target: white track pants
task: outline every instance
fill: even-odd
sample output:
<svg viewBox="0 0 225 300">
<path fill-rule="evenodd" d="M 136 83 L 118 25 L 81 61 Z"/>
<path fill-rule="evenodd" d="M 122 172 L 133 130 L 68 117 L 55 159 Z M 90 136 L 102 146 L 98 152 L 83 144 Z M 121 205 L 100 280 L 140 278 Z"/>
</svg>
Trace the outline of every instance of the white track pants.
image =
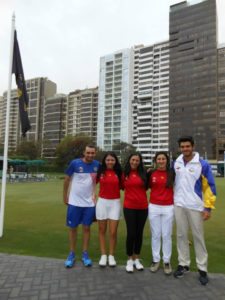
<svg viewBox="0 0 225 300">
<path fill-rule="evenodd" d="M 208 256 L 205 244 L 204 237 L 203 220 L 202 216 L 202 212 L 181 207 L 175 205 L 175 215 L 177 235 L 177 240 L 178 260 L 179 264 L 183 266 L 190 266 L 190 259 L 189 242 L 188 235 L 189 227 L 191 228 L 194 244 L 195 253 L 196 257 L 196 262 L 198 269 L 207 272 L 207 268 Z"/>
<path fill-rule="evenodd" d="M 172 250 L 172 232 L 174 216 L 174 206 L 172 205 L 165 206 L 152 204 L 149 204 L 149 216 L 150 224 L 152 239 L 152 254 L 154 262 L 159 262 L 160 260 L 161 239 L 162 237 L 162 247 L 163 259 L 164 263 L 169 263 L 171 258 Z"/>
</svg>

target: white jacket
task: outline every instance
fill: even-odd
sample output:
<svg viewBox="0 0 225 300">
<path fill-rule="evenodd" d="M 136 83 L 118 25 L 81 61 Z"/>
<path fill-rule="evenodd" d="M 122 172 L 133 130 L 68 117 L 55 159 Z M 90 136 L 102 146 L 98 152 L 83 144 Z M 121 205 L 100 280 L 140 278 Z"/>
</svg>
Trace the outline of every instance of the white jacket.
<svg viewBox="0 0 225 300">
<path fill-rule="evenodd" d="M 199 211 L 203 211 L 203 209 L 209 210 L 214 207 L 214 203 L 216 198 L 216 191 L 214 178 L 212 174 L 210 165 L 206 161 L 199 158 L 199 154 L 196 152 L 192 160 L 185 164 L 183 159 L 183 155 L 180 155 L 176 160 L 174 164 L 174 168 L 176 176 L 175 178 L 174 197 L 174 203 L 175 205 Z"/>
</svg>

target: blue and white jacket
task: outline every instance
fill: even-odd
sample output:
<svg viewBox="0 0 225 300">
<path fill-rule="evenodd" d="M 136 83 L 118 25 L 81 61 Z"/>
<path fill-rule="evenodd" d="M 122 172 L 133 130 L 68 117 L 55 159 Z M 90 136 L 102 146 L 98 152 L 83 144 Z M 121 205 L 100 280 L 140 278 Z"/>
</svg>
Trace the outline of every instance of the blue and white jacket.
<svg viewBox="0 0 225 300">
<path fill-rule="evenodd" d="M 196 151 L 193 159 L 185 164 L 184 162 L 183 155 L 180 155 L 176 160 L 174 164 L 174 168 L 176 176 L 175 178 L 174 197 L 174 203 L 175 205 L 199 211 L 208 210 L 210 211 L 214 207 L 214 203 L 216 199 L 216 190 L 214 178 L 211 169 L 210 165 L 204 160 L 200 159 L 199 155 Z"/>
</svg>

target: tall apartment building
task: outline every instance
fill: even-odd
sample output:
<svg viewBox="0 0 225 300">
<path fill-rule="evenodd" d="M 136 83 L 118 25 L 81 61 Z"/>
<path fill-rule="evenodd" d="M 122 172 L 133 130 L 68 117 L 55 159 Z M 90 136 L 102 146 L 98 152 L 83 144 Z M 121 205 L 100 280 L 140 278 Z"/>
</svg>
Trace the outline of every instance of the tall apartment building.
<svg viewBox="0 0 225 300">
<path fill-rule="evenodd" d="M 42 141 L 43 129 L 44 107 L 46 99 L 55 95 L 56 93 L 57 87 L 56 83 L 55 83 L 51 81 L 46 78 L 40 78 L 36 78 L 28 80 L 26 80 L 26 85 L 29 98 L 29 108 L 28 113 L 30 121 L 31 126 L 31 130 L 28 131 L 27 136 L 27 140 L 29 140 Z"/>
<path fill-rule="evenodd" d="M 133 49 L 124 49 L 105 56 L 100 58 L 100 68 L 99 91 L 98 114 L 97 144 L 101 148 L 107 151 L 112 150 L 114 145 L 121 142 L 131 143 L 132 120 L 131 119 L 131 109 L 133 90 Z"/>
<path fill-rule="evenodd" d="M 46 78 L 35 78 L 26 80 L 27 91 L 29 99 L 29 104 L 28 113 L 30 121 L 31 126 L 31 130 L 26 133 L 26 139 L 29 140 L 42 141 L 43 127 L 43 123 L 44 107 L 45 99 L 52 96 L 56 93 L 56 84 Z M 21 140 L 21 133 L 19 117 L 17 90 L 13 89 L 11 92 L 10 117 L 9 134 L 9 150 L 12 151 L 16 150 L 17 146 Z M 6 114 L 7 92 L 3 93 L 3 124 L 5 123 Z M 4 136 L 5 132 L 5 127 L 3 126 L 1 132 L 2 132 L 1 136 Z"/>
<path fill-rule="evenodd" d="M 44 109 L 43 126 L 43 134 L 42 139 L 43 143 L 42 150 L 42 157 L 50 159 L 55 158 L 55 151 L 57 146 L 60 142 L 65 136 L 66 132 L 66 122 L 67 100 L 67 96 L 63 94 L 56 94 L 55 96 L 51 97 L 45 99 Z"/>
<path fill-rule="evenodd" d="M 224 158 L 225 144 L 225 45 L 219 47 L 218 52 L 218 160 L 223 160 Z"/>
<path fill-rule="evenodd" d="M 68 94 L 68 98 L 67 103 L 68 101 L 67 110 L 67 124 L 66 131 L 67 135 L 71 135 L 74 136 L 78 134 L 79 133 L 80 123 L 80 90 L 76 90 Z"/>
<path fill-rule="evenodd" d="M 69 93 L 68 97 L 67 116 L 67 135 L 71 135 L 84 134 L 92 138 L 94 143 L 96 142 L 97 132 L 97 125 L 98 103 L 98 87 L 81 90 L 77 90 L 73 92 Z"/>
<path fill-rule="evenodd" d="M 152 164 L 152 159 L 157 151 L 168 151 L 169 117 L 169 45 L 168 41 L 149 46 L 144 46 L 142 45 L 134 47 L 134 82 L 133 107 L 132 113 L 133 121 L 132 143 L 142 154 L 146 164 Z"/>
<path fill-rule="evenodd" d="M 2 129 L 4 125 L 3 122 L 4 121 L 3 114 L 3 107 L 4 109 L 3 101 L 4 99 L 1 95 L 0 97 L 0 145 L 3 144 L 4 138 L 4 136 L 2 136 Z"/>
<path fill-rule="evenodd" d="M 18 101 L 17 90 L 12 90 L 11 93 L 10 111 L 9 126 L 8 148 L 9 152 L 16 150 L 18 144 L 20 139 L 20 123 L 18 105 Z M 5 135 L 5 129 L 7 102 L 7 92 L 4 92 L 2 101 L 1 110 L 1 141 L 2 145 L 4 143 Z"/>
<path fill-rule="evenodd" d="M 215 159 L 217 155 L 216 151 L 217 137 L 217 31 L 216 0 L 202 0 L 193 5 L 190 1 L 183 1 L 170 7 L 170 23 L 169 27 L 170 33 L 170 83 L 169 94 L 170 98 L 169 119 L 170 128 L 169 133 L 170 150 L 176 155 L 178 147 L 177 140 L 181 135 L 191 135 L 195 138 L 196 144 L 196 148 L 201 156 L 207 156 L 208 159 Z"/>
</svg>

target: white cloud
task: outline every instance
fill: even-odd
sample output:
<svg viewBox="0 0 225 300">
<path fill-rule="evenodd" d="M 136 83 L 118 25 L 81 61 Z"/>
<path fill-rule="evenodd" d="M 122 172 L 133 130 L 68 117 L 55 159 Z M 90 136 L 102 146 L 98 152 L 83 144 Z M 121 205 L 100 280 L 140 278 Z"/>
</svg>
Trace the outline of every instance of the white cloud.
<svg viewBox="0 0 225 300">
<path fill-rule="evenodd" d="M 98 85 L 99 63 L 99 57 L 119 49 L 130 47 L 136 44 L 151 44 L 168 38 L 169 6 L 181 0 L 93 0 L 47 0 L 43 1 L 29 0 L 0 0 L 0 83 L 0 96 L 7 87 L 9 56 L 9 51 L 11 16 L 14 9 L 16 13 L 16 23 L 24 70 L 26 78 L 45 76 L 57 83 L 58 91 L 66 93 L 75 89 L 89 87 Z M 225 10 L 225 0 L 218 0 L 219 30 L 219 42 L 225 42 L 225 22 L 223 22 Z"/>
</svg>

